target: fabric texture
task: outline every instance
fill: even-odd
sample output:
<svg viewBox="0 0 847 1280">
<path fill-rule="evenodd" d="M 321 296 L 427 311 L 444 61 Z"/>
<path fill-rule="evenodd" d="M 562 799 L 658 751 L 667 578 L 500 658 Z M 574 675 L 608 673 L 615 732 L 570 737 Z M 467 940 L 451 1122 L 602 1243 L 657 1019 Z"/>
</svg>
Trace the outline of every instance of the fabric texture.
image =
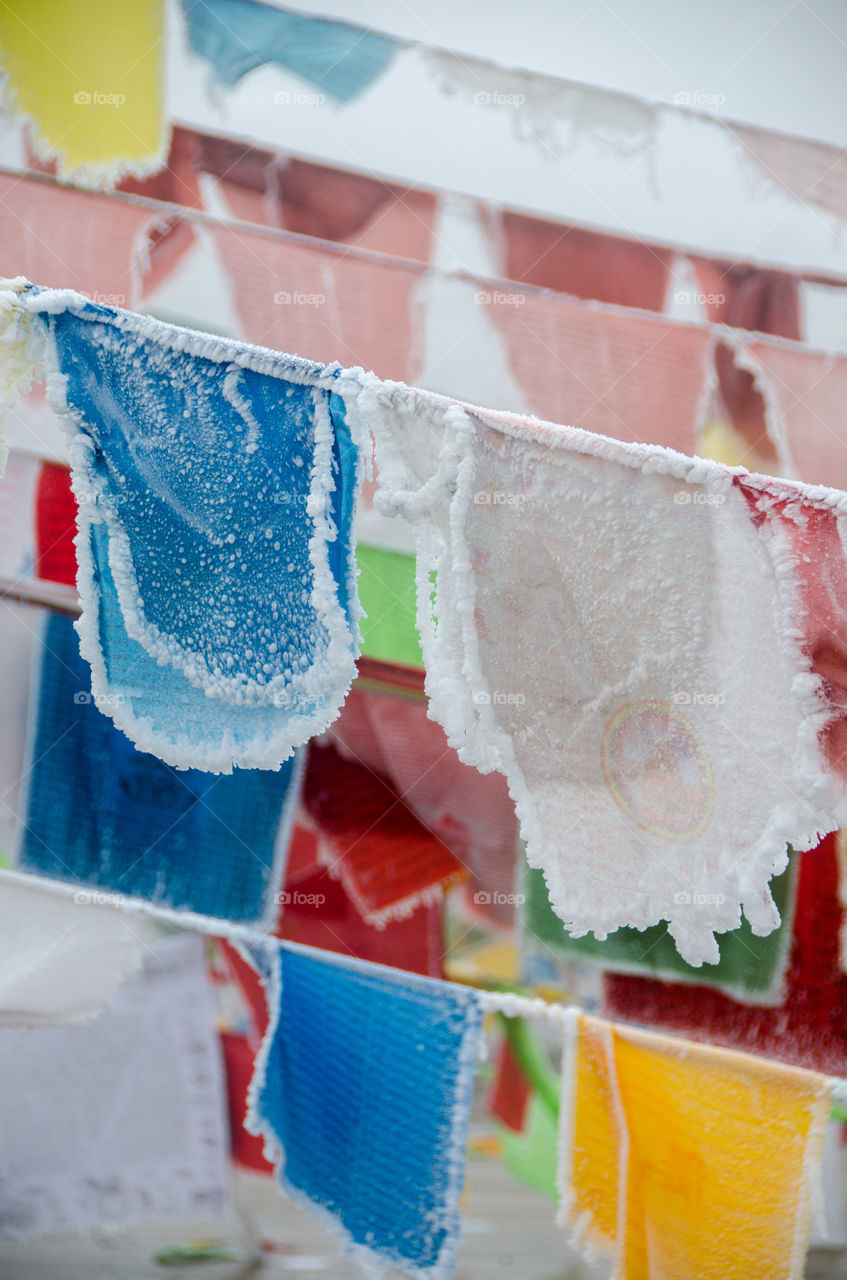
<svg viewBox="0 0 847 1280">
<path fill-rule="evenodd" d="M 97 301 L 117 306 L 135 306 L 141 298 L 146 249 L 156 215 L 147 208 L 111 200 L 98 193 L 59 187 L 20 175 L 0 175 L 0 199 L 4 213 L 2 245 L 0 249 L 0 271 L 7 276 L 22 275 L 33 281 L 50 280 L 60 287 L 74 288 Z"/>
<path fill-rule="evenodd" d="M 244 1126 L 247 1112 L 247 1094 L 255 1063 L 255 1050 L 245 1037 L 231 1032 L 223 1032 L 220 1038 L 226 1076 L 227 1096 L 230 1130 L 230 1146 L 231 1158 L 237 1166 L 252 1173 L 268 1176 L 273 1176 L 273 1168 L 264 1157 L 262 1141 L 255 1135 L 247 1132 Z"/>
<path fill-rule="evenodd" d="M 790 339 L 801 339 L 798 279 L 788 273 L 695 257 L 690 260 L 701 287 L 709 321 L 741 329 L 773 334 Z M 720 342 L 715 351 L 715 366 L 719 393 L 733 427 L 749 449 L 770 463 L 766 469 L 782 473 L 777 442 L 769 433 L 767 405 L 746 360 L 738 360 L 739 346 Z M 756 470 L 749 455 L 736 460 Z"/>
<path fill-rule="evenodd" d="M 847 413 L 845 407 L 847 392 L 847 357 L 837 354 L 812 351 L 799 344 L 777 344 L 750 340 L 744 344 L 739 358 L 750 371 L 750 376 L 764 400 L 766 422 L 784 473 L 811 483 L 847 488 Z"/>
<path fill-rule="evenodd" d="M 326 362 L 337 360 L 347 366 L 360 366 L 384 377 L 395 377 L 414 382 L 418 376 L 421 356 L 414 336 L 415 299 L 426 269 L 422 264 L 398 263 L 343 253 L 325 246 L 271 236 L 260 230 L 222 226 L 211 228 L 212 238 L 231 282 L 243 339 L 282 350 L 294 350 L 311 360 Z"/>
<path fill-rule="evenodd" d="M 549 294 L 516 291 L 512 294 L 503 290 L 501 303 L 490 306 L 492 318 L 506 345 L 510 367 L 534 414 L 621 440 L 661 445 L 689 454 L 696 453 L 704 413 L 708 366 L 713 340 L 707 328 Z"/>
<path fill-rule="evenodd" d="M 130 221 L 123 211 L 132 208 L 101 195 L 80 199 L 83 193 L 48 187 L 49 202 L 44 203 L 44 185 L 25 181 L 23 193 L 27 202 L 27 223 L 32 233 L 23 241 L 31 262 L 38 264 L 42 254 L 44 263 L 23 271 L 31 280 L 50 280 L 55 285 L 68 285 L 89 296 L 98 291 L 94 284 L 104 265 L 114 261 L 112 255 L 104 252 L 104 237 L 95 237 L 91 223 L 99 223 L 103 218 Z M 148 217 L 124 262 L 115 264 L 120 272 L 128 269 L 131 260 L 133 293 L 145 297 L 157 289 L 176 271 L 188 250 L 197 242 L 195 229 L 188 220 L 170 211 L 157 214 L 155 210 L 142 210 Z M 201 139 L 191 130 L 174 125 L 166 165 L 147 178 L 124 177 L 115 185 L 117 191 L 195 209 L 203 206 L 197 160 Z M 57 177 L 58 164 L 37 154 L 29 143 L 28 132 L 24 139 L 28 170 Z M 62 263 L 60 273 L 51 267 L 51 245 L 71 242 L 77 253 Z M 102 291 L 106 297 L 120 295 L 131 297 L 117 282 Z M 31 215 L 40 208 L 41 215 L 36 222 Z"/>
<path fill-rule="evenodd" d="M 343 885 L 365 921 L 379 928 L 391 920 L 406 918 L 420 905 L 440 899 L 445 889 L 467 875 L 461 863 L 436 836 L 425 828 L 385 779 L 361 763 L 345 758 L 333 745 L 310 744 L 303 793 L 303 803 L 318 835 L 318 859 Z"/>
<path fill-rule="evenodd" d="M 775 186 L 801 202 L 819 207 L 842 221 L 847 217 L 847 151 L 823 142 L 774 132 L 749 125 L 732 122 L 725 125 L 740 143 L 764 182 Z"/>
<path fill-rule="evenodd" d="M 742 907 L 754 933 L 764 937 L 780 923 L 767 882 L 786 867 L 786 844 L 808 849 L 842 822 L 844 785 L 828 768 L 819 738 L 835 713 L 824 682 L 801 647 L 803 559 L 751 512 L 751 494 L 800 526 L 815 509 L 841 515 L 840 495 L 735 474 L 726 466 L 461 405 L 403 387 L 373 382 L 361 393 L 360 406 L 376 437 L 383 511 L 404 514 L 417 531 L 419 618 L 431 711 L 466 764 L 507 774 L 532 866 L 543 868 L 553 908 L 576 936 L 591 930 L 600 938 L 625 924 L 642 929 L 663 919 L 688 964 L 718 961 L 715 933 L 739 928 Z"/>
<path fill-rule="evenodd" d="M 513 117 L 518 137 L 532 139 L 547 156 L 559 156 L 571 151 L 584 137 L 622 156 L 637 155 L 647 149 L 656 136 L 660 117 L 658 107 L 632 95 L 519 69 L 507 68 L 487 60 L 437 49 L 427 51 L 429 65 L 445 91 L 451 94 L 459 93 L 483 108 L 508 110 Z"/>
<path fill-rule="evenodd" d="M 16 579 L 30 577 L 33 571 L 34 549 L 34 527 L 33 512 L 40 479 L 40 463 L 34 458 L 12 453 L 8 459 L 4 476 L 5 483 L 0 486 L 0 573 Z"/>
<path fill-rule="evenodd" d="M 345 410 L 343 375 L 292 357 L 259 351 L 89 303 L 76 295 L 32 290 L 27 306 L 49 316 L 49 391 L 68 428 L 75 495 L 81 510 L 78 542 L 82 650 L 92 667 L 94 696 L 137 746 L 176 766 L 228 772 L 234 767 L 274 768 L 335 717 L 353 677 L 358 637 L 352 526 L 361 465 Z"/>
<path fill-rule="evenodd" d="M 230 1209 L 228 1149 L 220 1049 L 214 1029 L 214 1011 L 205 972 L 203 940 L 191 934 L 147 940 L 143 969 L 120 986 L 113 1009 L 101 1014 L 91 1026 L 0 1031 L 0 1087 L 4 1101 L 0 1132 L 4 1155 L 0 1189 L 0 1235 L 29 1236 L 155 1220 L 220 1220 Z M 79 931 L 86 934 L 89 917 L 99 908 L 70 905 L 85 921 Z M 108 963 L 108 952 L 92 948 L 91 961 L 102 968 Z"/>
<path fill-rule="evenodd" d="M 141 965 L 144 930 L 136 921 L 128 921 L 111 905 L 92 903 L 77 905 L 66 897 L 0 875 L 0 1026 L 24 1028 L 62 1026 L 93 1021 L 111 1003 L 120 984 Z"/>
<path fill-rule="evenodd" d="M 784 997 L 784 984 L 791 948 L 798 855 L 792 855 L 787 869 L 771 881 L 771 892 L 782 923 L 766 937 L 757 937 L 745 919 L 739 929 L 718 935 L 719 959 L 715 965 L 690 966 L 681 958 L 665 925 L 650 926 L 643 931 L 622 927 L 601 942 L 591 934 L 572 938 L 550 905 L 542 871 L 524 866 L 520 911 L 521 949 L 524 957 L 549 956 L 594 965 L 611 972 L 637 974 L 716 988 L 740 1000 L 758 1004 L 778 1005 Z"/>
<path fill-rule="evenodd" d="M 17 859 L 21 869 L 85 887 L 152 901 L 157 905 L 264 927 L 275 922 L 289 839 L 298 800 L 303 765 L 302 752 L 289 759 L 277 771 L 239 770 L 223 777 L 196 770 L 176 770 L 150 754 L 139 751 L 100 709 L 101 703 L 91 697 L 89 665 L 82 659 L 72 619 L 55 615 L 48 619 L 45 631 L 36 725 L 32 744 L 27 815 Z"/>
<path fill-rule="evenodd" d="M 832 1091 L 826 1079 L 818 1074 L 613 1025 L 585 1015 L 572 1018 L 563 1064 L 560 1185 L 562 1200 L 560 1219 L 587 1253 L 613 1261 L 615 1280 L 697 1276 L 701 1280 L 745 1280 L 755 1276 L 801 1280 Z"/>
<path fill-rule="evenodd" d="M 0 59 L 9 79 L 8 94 L 11 107 L 32 121 L 39 150 L 58 157 L 60 178 L 94 186 L 112 186 L 124 174 L 143 176 L 161 167 L 167 155 L 168 133 L 164 104 L 164 6 L 161 0 L 142 0 L 119 9 L 108 0 L 92 0 L 83 7 L 54 5 L 45 0 L 20 0 L 4 6 L 0 20 Z"/>
<path fill-rule="evenodd" d="M 45 462 L 40 467 L 35 504 L 36 549 L 35 577 L 72 586 L 76 584 L 77 568 L 75 542 L 77 523 L 77 505 L 72 489 L 69 469 L 63 465 Z"/>
<path fill-rule="evenodd" d="M 510 922 L 514 915 L 514 903 L 518 824 L 504 777 L 496 773 L 485 775 L 463 763 L 448 744 L 441 726 L 428 718 L 426 705 L 397 698 L 388 698 L 354 689 L 329 735 L 345 755 L 388 779 L 403 801 L 472 874 L 476 905 L 497 921 Z"/>
<path fill-rule="evenodd" d="M 672 251 L 666 248 L 606 235 L 505 210 L 496 230 L 503 246 L 503 274 L 509 279 L 587 299 L 623 306 L 635 307 L 659 313 L 663 311 Z"/>
<path fill-rule="evenodd" d="M 422 262 L 430 262 L 438 198 L 432 192 L 397 185 L 365 174 L 321 165 L 213 135 L 195 135 L 198 149 L 196 163 L 201 171 L 217 179 L 218 190 L 234 218 L 325 240 L 333 240 Z"/>
<path fill-rule="evenodd" d="M 464 1154 L 482 1016 L 477 996 L 472 990 L 283 946 L 273 959 L 281 985 L 273 984 L 268 995 L 276 1011 L 251 1090 L 254 1126 L 285 1151 L 279 1174 L 283 1186 L 296 1200 L 321 1213 L 355 1252 L 374 1263 L 389 1263 L 408 1276 L 448 1277 L 452 1272 L 459 1233 L 459 1203 L 464 1177 Z M 414 1103 L 413 1122 L 406 1108 Z"/>
<path fill-rule="evenodd" d="M 319 862 L 318 837 L 314 831 L 298 825 L 295 829 L 289 853 L 285 889 L 276 934 L 286 940 L 436 978 L 443 978 L 444 939 L 441 901 L 417 907 L 409 917 L 390 921 L 379 930 L 366 923 L 341 881 L 332 877 L 328 869 Z"/>
<path fill-rule="evenodd" d="M 839 1076 L 847 1075 L 847 978 L 839 967 L 839 928 L 843 928 L 844 910 L 839 899 L 840 873 L 837 835 L 828 836 L 816 850 L 800 854 L 796 903 L 788 969 L 784 981 L 785 995 L 776 1009 L 741 1003 L 722 991 L 625 974 L 607 973 L 604 978 L 604 1011 L 610 1016 L 680 1033 L 698 1039 Z"/>
<path fill-rule="evenodd" d="M 359 598 L 364 614 L 361 624 L 363 654 L 386 662 L 417 667 L 424 666 L 415 623 L 416 605 L 415 561 L 413 556 L 384 548 L 367 546 L 360 541 L 356 549 L 357 564 L 360 571 L 358 582 Z"/>
<path fill-rule="evenodd" d="M 340 102 L 348 102 L 360 94 L 387 69 L 396 48 L 395 41 L 353 25 L 314 18 L 250 0 L 183 0 L 189 40 L 194 51 L 211 63 L 216 80 L 223 85 L 233 85 L 256 67 L 269 63 L 276 63 L 293 71 Z"/>
</svg>

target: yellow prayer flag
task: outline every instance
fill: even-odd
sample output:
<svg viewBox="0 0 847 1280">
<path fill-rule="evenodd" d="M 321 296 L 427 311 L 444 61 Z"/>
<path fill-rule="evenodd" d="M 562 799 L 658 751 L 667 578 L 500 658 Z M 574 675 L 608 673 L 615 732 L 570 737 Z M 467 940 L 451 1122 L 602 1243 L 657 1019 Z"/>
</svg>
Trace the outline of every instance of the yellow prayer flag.
<svg viewBox="0 0 847 1280">
<path fill-rule="evenodd" d="M 0 65 L 6 74 L 7 107 L 29 119 L 33 128 L 33 144 L 45 155 L 57 158 L 59 177 L 90 186 L 111 187 L 124 175 L 144 176 L 160 168 L 166 160 L 169 132 L 164 109 L 164 66 L 165 38 L 162 0 L 135 0 L 129 5 L 108 0 L 6 0 L 0 7 Z"/>
<path fill-rule="evenodd" d="M 565 1054 L 560 1130 L 560 1219 L 588 1255 L 613 1260 L 615 1280 L 801 1280 L 811 1224 L 813 1178 L 819 1166 L 832 1089 L 822 1075 L 747 1055 L 623 1027 L 582 1015 L 572 1021 Z"/>
</svg>

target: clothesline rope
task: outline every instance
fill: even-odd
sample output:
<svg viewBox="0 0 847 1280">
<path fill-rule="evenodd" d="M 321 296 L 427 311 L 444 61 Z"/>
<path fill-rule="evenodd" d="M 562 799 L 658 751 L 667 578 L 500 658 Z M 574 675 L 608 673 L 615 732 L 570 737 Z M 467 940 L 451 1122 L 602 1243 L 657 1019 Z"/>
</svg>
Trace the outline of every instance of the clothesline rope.
<svg viewBox="0 0 847 1280">
<path fill-rule="evenodd" d="M 801 351 L 834 359 L 841 353 L 775 335 L 707 321 L 692 321 L 639 308 L 597 301 L 492 274 L 478 273 L 455 268 L 446 268 L 375 250 L 234 218 L 225 218 L 208 211 L 123 192 L 96 193 L 99 198 L 156 212 L 164 220 L 171 217 L 201 226 L 259 235 L 276 243 L 288 243 L 307 250 L 332 252 L 338 260 L 350 258 L 429 279 L 471 285 L 483 290 L 512 292 L 542 299 L 557 299 L 598 314 L 619 317 L 645 316 L 654 321 L 658 319 L 670 328 L 705 333 L 737 350 L 753 340 L 775 350 Z M 0 175 L 68 190 L 49 175 L 19 172 L 0 166 Z M 847 277 L 833 278 L 832 283 L 847 285 Z"/>
<path fill-rule="evenodd" d="M 6 882 L 86 903 L 93 902 L 103 905 L 111 905 L 128 916 L 140 916 L 212 937 L 224 937 L 244 953 L 252 948 L 275 949 L 282 945 L 291 950 L 320 959 L 333 958 L 334 954 L 305 944 L 284 941 L 269 932 L 185 912 L 180 912 L 117 894 L 88 890 L 56 881 L 39 879 L 16 871 L 0 869 L 0 887 Z M 585 1011 L 576 1005 L 566 1005 L 516 993 L 476 989 L 483 1012 L 501 1014 L 510 1018 L 522 1018 L 535 1022 L 543 1022 L 557 1030 L 564 1031 L 572 1020 Z M 826 1082 L 832 1093 L 833 1105 L 842 1113 L 835 1117 L 847 1120 L 847 1079 L 829 1077 Z M 403 972 L 374 962 L 375 968 L 389 972 Z"/>
</svg>

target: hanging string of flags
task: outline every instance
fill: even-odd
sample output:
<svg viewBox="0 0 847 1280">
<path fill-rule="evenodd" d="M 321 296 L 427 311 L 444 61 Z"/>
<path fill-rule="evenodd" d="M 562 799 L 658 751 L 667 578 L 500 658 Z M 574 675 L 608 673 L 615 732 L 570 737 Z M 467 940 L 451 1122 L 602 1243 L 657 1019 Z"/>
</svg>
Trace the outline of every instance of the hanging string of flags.
<svg viewBox="0 0 847 1280">
<path fill-rule="evenodd" d="M 802 343 L 798 273 L 595 233 L 466 199 L 492 272 L 446 270 L 435 263 L 436 230 L 449 197 L 170 126 L 164 104 L 164 6 L 153 0 L 116 19 L 98 3 L 55 24 L 50 73 L 19 3 L 0 13 L 6 108 L 27 122 L 28 173 L 0 172 L 6 279 L 0 282 L 0 394 L 30 443 L 56 415 L 69 469 L 12 451 L 0 506 L 0 586 L 47 607 L 25 760 L 0 759 L 6 798 L 0 828 L 1 886 L 0 1075 L 10 1091 L 38 1053 L 18 1055 L 8 1028 L 53 1026 L 66 1044 L 112 1000 L 127 1030 L 127 1063 L 143 1055 L 142 988 L 194 1065 L 151 1138 L 166 1144 L 168 1115 L 187 1117 L 186 1161 L 162 1161 L 159 1188 L 181 1184 L 173 1203 L 217 1212 L 227 1197 L 215 1057 L 198 938 L 171 938 L 154 960 L 141 957 L 151 920 L 215 938 L 251 1011 L 255 1072 L 236 1100 L 255 1146 L 250 1158 L 328 1225 L 361 1267 L 448 1280 L 456 1263 L 473 1086 L 488 1014 L 503 1028 L 491 1108 L 535 1154 L 530 1179 L 555 1197 L 571 1242 L 624 1275 L 799 1276 L 815 1216 L 826 1121 L 847 1107 L 844 840 L 847 816 L 846 358 Z M 667 116 L 721 129 L 766 182 L 840 220 L 847 210 L 846 153 L 830 146 L 473 58 L 253 0 L 182 0 L 181 21 L 218 94 L 261 66 L 279 66 L 344 108 L 413 53 L 448 93 L 513 115 L 518 132 L 556 158 L 586 141 L 618 156 L 652 155 Z M 444 979 L 438 903 L 457 886 L 488 922 L 518 924 L 526 973 L 542 982 L 574 964 L 602 971 L 604 1018 L 556 1002 Z M 223 338 L 138 314 L 200 247 L 216 256 L 233 301 L 240 338 Z M 0 1215 L 14 1233 L 87 1223 L 86 1166 L 65 1168 L 59 1120 L 49 1189 L 0 1189 Z M 364 654 L 425 669 L 426 701 L 376 700 L 352 679 Z M 116 1221 L 145 1216 L 144 1170 L 125 1152 L 99 1216 Z M 691 323 L 663 314 L 673 273 L 683 267 L 703 291 L 704 318 Z M 524 1023 L 541 1026 L 563 1062 L 558 1080 Z M 89 1049 L 111 1061 L 113 1023 L 103 1014 Z M 710 447 L 754 470 L 694 456 Z M 67 912 L 87 906 L 84 930 Z"/>
</svg>

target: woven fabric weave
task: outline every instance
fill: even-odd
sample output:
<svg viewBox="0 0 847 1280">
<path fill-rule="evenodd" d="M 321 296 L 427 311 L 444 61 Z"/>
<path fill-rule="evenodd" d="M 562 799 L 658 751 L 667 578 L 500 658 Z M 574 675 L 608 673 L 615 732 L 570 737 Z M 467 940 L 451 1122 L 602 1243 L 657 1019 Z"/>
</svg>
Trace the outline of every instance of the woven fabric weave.
<svg viewBox="0 0 847 1280">
<path fill-rule="evenodd" d="M 360 455 L 348 425 L 339 370 L 174 328 L 156 321 L 88 303 L 78 295 L 30 290 L 24 305 L 50 317 L 49 387 L 54 406 L 66 418 L 80 529 L 77 542 L 84 656 L 92 663 L 94 693 L 104 699 L 104 708 L 137 745 L 174 765 L 229 772 L 233 766 L 273 768 L 334 718 L 352 679 L 358 639 L 352 524 L 360 473 Z"/>
<path fill-rule="evenodd" d="M 800 854 L 796 903 L 784 997 L 776 1007 L 751 1006 L 721 991 L 627 974 L 609 973 L 604 976 L 604 1011 L 612 1017 L 632 1021 L 839 1076 L 847 1074 L 847 976 L 839 969 L 839 931 L 845 915 L 839 900 L 839 876 L 838 835 L 829 835 L 816 850 Z"/>
<path fill-rule="evenodd" d="M 297 1200 L 323 1213 L 357 1253 L 377 1263 L 390 1263 L 408 1276 L 448 1277 L 451 1273 L 459 1234 L 459 1200 L 464 1179 L 464 1151 L 482 1015 L 475 991 L 335 957 L 323 957 L 283 947 L 274 958 L 282 988 L 271 986 L 270 997 L 276 1016 L 268 1033 L 253 1088 L 253 1124 L 285 1151 L 279 1174 L 284 1188 Z"/>
<path fill-rule="evenodd" d="M 89 891 L 76 897 L 97 900 L 96 890 L 148 900 L 163 906 L 242 923 L 273 924 L 278 914 L 277 900 L 302 776 L 302 753 L 297 753 L 276 771 L 242 770 L 220 777 L 198 770 L 178 770 L 135 748 L 92 699 L 89 667 L 81 657 L 72 620 L 56 615 L 49 617 L 45 631 L 26 823 L 22 832 L 18 859 L 21 869 L 71 883 Z"/>
</svg>

